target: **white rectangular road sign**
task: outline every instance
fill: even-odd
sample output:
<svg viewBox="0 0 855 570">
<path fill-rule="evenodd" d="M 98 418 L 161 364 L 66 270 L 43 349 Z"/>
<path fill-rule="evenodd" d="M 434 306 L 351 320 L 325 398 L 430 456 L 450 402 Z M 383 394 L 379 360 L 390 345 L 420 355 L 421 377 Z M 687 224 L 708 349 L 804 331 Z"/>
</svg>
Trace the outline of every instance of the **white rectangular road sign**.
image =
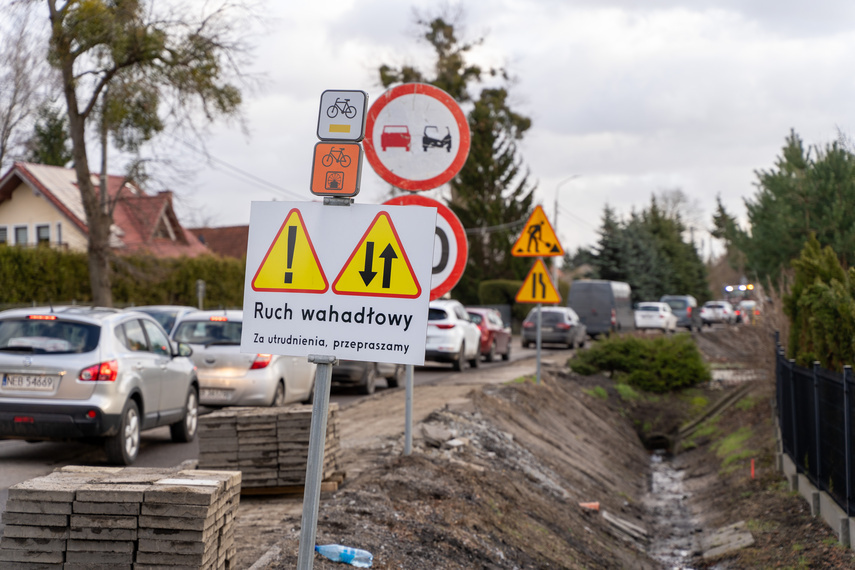
<svg viewBox="0 0 855 570">
<path fill-rule="evenodd" d="M 317 137 L 321 140 L 327 141 L 331 140 L 359 142 L 364 138 L 367 106 L 367 95 L 364 91 L 354 90 L 327 90 L 322 93 L 320 105 L 317 132 Z"/>
<path fill-rule="evenodd" d="M 274 202 L 252 202 L 247 255 L 241 352 L 299 356 L 328 355 L 343 359 L 420 365 L 424 363 L 424 356 L 436 217 L 436 208 L 358 204 L 347 206 L 327 206 L 314 202 Z"/>
</svg>

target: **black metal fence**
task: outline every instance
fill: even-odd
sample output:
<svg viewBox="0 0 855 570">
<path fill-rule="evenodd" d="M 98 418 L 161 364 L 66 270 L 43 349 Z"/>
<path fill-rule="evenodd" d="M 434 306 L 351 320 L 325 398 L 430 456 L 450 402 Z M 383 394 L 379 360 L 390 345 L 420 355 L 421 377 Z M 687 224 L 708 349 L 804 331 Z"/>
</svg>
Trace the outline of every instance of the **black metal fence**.
<svg viewBox="0 0 855 570">
<path fill-rule="evenodd" d="M 798 472 L 806 475 L 816 488 L 827 492 L 848 515 L 855 513 L 855 474 L 853 470 L 853 424 L 855 400 L 852 396 L 854 380 L 851 366 L 845 366 L 843 374 L 823 369 L 816 362 L 811 370 L 798 366 L 793 361 L 786 358 L 779 344 L 776 353 L 776 364 L 777 404 L 783 449 L 796 465 Z"/>
</svg>

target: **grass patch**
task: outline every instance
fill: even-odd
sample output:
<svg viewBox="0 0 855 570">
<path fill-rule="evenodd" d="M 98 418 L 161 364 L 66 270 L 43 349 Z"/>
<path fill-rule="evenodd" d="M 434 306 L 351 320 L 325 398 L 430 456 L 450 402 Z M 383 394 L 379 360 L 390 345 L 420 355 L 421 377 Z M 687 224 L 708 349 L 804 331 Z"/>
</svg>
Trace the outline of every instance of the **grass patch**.
<svg viewBox="0 0 855 570">
<path fill-rule="evenodd" d="M 585 389 L 583 390 L 587 395 L 604 400 L 608 400 L 608 392 L 604 387 L 600 386 L 595 387 L 590 389 Z"/>
<path fill-rule="evenodd" d="M 751 396 L 746 396 L 734 404 L 735 408 L 741 411 L 747 411 L 753 408 L 757 403 L 756 399 Z"/>
<path fill-rule="evenodd" d="M 753 436 L 753 431 L 747 427 L 742 427 L 730 434 L 719 441 L 714 443 L 712 447 L 718 457 L 723 459 L 734 453 L 741 451 L 742 445 Z"/>
<path fill-rule="evenodd" d="M 600 372 L 608 372 L 614 377 L 619 377 L 634 388 L 649 392 L 662 394 L 709 381 L 711 377 L 709 370 L 691 336 L 686 334 L 659 336 L 649 338 L 643 338 L 632 336 L 614 336 L 597 343 L 587 350 L 578 352 L 569 362 L 571 368 L 577 373 L 584 375 L 591 375 Z"/>
<path fill-rule="evenodd" d="M 691 398 L 689 403 L 692 416 L 693 415 L 700 415 L 703 410 L 708 407 L 709 403 L 709 399 L 704 396 L 695 396 Z"/>
<path fill-rule="evenodd" d="M 637 400 L 641 397 L 639 393 L 634 390 L 630 384 L 618 383 L 615 387 L 621 399 L 625 401 L 633 401 Z"/>
</svg>

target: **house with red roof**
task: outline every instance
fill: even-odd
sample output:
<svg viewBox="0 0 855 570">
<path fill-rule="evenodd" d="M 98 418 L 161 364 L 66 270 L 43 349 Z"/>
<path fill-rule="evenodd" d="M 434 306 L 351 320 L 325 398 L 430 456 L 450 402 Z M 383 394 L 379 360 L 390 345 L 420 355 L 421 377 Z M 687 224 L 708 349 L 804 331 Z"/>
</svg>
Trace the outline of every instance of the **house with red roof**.
<svg viewBox="0 0 855 570">
<path fill-rule="evenodd" d="M 246 256 L 247 251 L 249 225 L 213 227 L 189 228 L 191 232 L 214 253 L 221 256 L 242 259 Z"/>
<path fill-rule="evenodd" d="M 0 179 L 0 244 L 27 246 L 43 244 L 75 251 L 86 251 L 88 246 L 88 231 L 84 209 L 74 169 L 21 162 L 16 162 Z M 116 254 L 146 254 L 158 257 L 193 257 L 211 252 L 193 233 L 183 228 L 173 210 L 173 195 L 171 191 L 149 194 L 122 176 L 108 175 L 107 190 L 110 199 L 115 201 L 110 239 L 110 244 Z M 92 174 L 93 183 L 97 189 L 100 185 L 99 175 Z"/>
</svg>

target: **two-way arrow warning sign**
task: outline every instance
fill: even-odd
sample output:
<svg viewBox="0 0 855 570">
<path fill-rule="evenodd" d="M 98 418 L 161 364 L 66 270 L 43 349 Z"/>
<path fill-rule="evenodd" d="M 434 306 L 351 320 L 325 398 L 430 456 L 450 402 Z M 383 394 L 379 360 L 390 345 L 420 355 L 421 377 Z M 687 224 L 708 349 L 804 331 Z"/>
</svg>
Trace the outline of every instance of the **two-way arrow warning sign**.
<svg viewBox="0 0 855 570">
<path fill-rule="evenodd" d="M 526 303 L 557 303 L 561 301 L 560 295 L 555 287 L 544 263 L 541 259 L 537 259 L 532 269 L 529 272 L 515 298 L 517 302 Z"/>
<path fill-rule="evenodd" d="M 336 294 L 408 298 L 417 298 L 421 293 L 421 287 L 401 243 L 391 219 L 387 212 L 380 212 L 374 219 L 333 283 L 332 289 Z"/>
</svg>

